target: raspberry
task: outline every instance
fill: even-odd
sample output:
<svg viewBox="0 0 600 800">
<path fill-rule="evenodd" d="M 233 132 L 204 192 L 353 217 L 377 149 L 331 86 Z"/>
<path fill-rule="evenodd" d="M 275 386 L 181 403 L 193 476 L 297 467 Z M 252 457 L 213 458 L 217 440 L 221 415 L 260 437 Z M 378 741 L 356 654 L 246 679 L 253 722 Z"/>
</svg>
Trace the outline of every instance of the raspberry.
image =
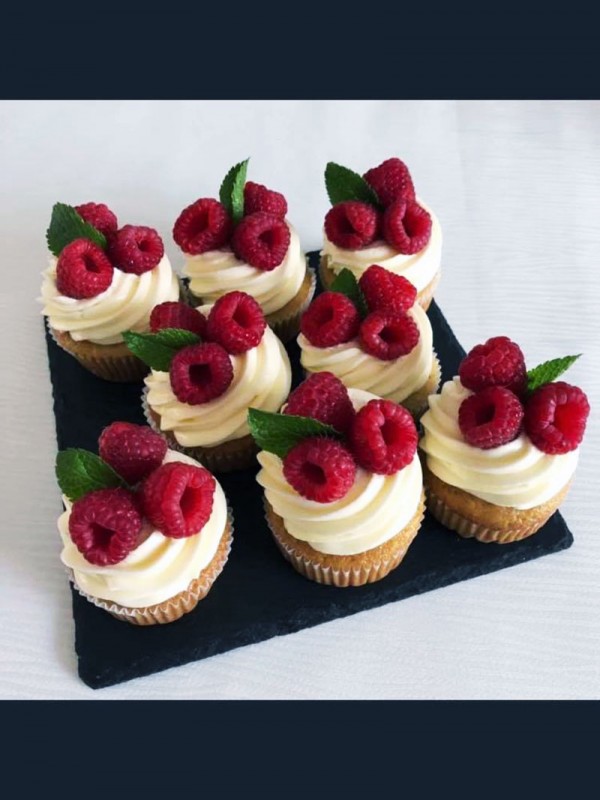
<svg viewBox="0 0 600 800">
<path fill-rule="evenodd" d="M 153 333 L 165 328 L 176 328 L 190 331 L 205 339 L 206 337 L 206 319 L 202 313 L 182 302 L 172 301 L 168 301 L 159 304 L 153 308 L 150 318 L 150 329 Z"/>
<path fill-rule="evenodd" d="M 80 205 L 74 207 L 79 216 L 107 237 L 116 231 L 118 227 L 117 217 L 105 204 L 91 202 Z"/>
<path fill-rule="evenodd" d="M 176 220 L 173 230 L 173 237 L 175 241 L 186 254 L 195 255 L 221 248 L 228 242 L 232 229 L 232 221 L 225 207 L 215 199 L 202 197 L 184 209 Z"/>
<path fill-rule="evenodd" d="M 484 344 L 477 345 L 471 349 L 459 366 L 459 375 L 463 386 L 473 391 L 478 391 L 489 386 L 505 386 L 518 395 L 522 394 L 526 385 L 526 370 L 524 356 L 519 346 L 507 337 L 501 336 L 488 339 Z"/>
<path fill-rule="evenodd" d="M 356 201 L 346 201 L 335 205 L 330 209 L 325 218 L 325 231 L 328 239 L 335 245 L 344 249 L 353 250 L 365 247 L 374 241 L 378 232 L 380 220 L 380 216 L 377 210 L 368 204 Z"/>
<path fill-rule="evenodd" d="M 233 291 L 223 296 L 216 301 L 209 314 L 207 326 L 208 338 L 224 347 L 229 354 L 241 354 L 257 346 L 262 339 L 266 326 L 265 318 L 261 308 L 255 299 L 246 293 L 239 291 Z"/>
<path fill-rule="evenodd" d="M 350 451 L 342 444 L 326 437 L 311 437 L 302 441 L 291 449 L 283 460 L 283 474 L 290 485 L 303 497 L 321 503 L 329 503 L 340 499 L 346 495 L 353 485 L 356 472 L 356 464 Z"/>
<path fill-rule="evenodd" d="M 288 209 L 286 200 L 283 195 L 264 186 L 253 182 L 248 181 L 245 185 L 244 190 L 244 212 L 246 216 L 256 212 L 267 212 L 282 219 L 286 216 Z"/>
<path fill-rule="evenodd" d="M 365 297 L 370 311 L 387 310 L 397 312 L 406 312 L 413 306 L 417 296 L 417 291 L 415 286 L 403 276 L 397 275 L 377 265 L 372 265 L 364 272 L 359 280 L 359 285 Z"/>
<path fill-rule="evenodd" d="M 310 343 L 317 347 L 328 347 L 338 345 L 348 341 L 356 337 L 360 327 L 360 314 L 350 299 L 341 293 L 326 291 L 316 297 L 309 307 L 303 314 L 301 320 L 301 332 L 308 339 Z"/>
<path fill-rule="evenodd" d="M 290 232 L 286 223 L 280 218 L 266 212 L 256 212 L 243 218 L 236 227 L 232 239 L 232 247 L 235 254 L 239 259 L 255 267 L 265 271 L 270 271 L 278 266 L 283 262 L 290 243 Z"/>
<path fill-rule="evenodd" d="M 69 531 L 72 541 L 88 562 L 100 566 L 113 565 L 123 560 L 137 545 L 142 526 L 142 517 L 137 504 L 135 495 L 124 488 L 109 488 L 91 492 L 79 499 L 73 504 L 69 518 Z"/>
<path fill-rule="evenodd" d="M 354 409 L 346 387 L 339 378 L 329 372 L 319 372 L 311 375 L 289 395 L 284 412 L 285 414 L 309 417 L 333 426 L 337 430 L 343 433 L 347 432 L 355 415 Z"/>
<path fill-rule="evenodd" d="M 211 343 L 204 343 L 187 346 L 178 351 L 171 361 L 170 370 L 170 381 L 173 391 L 180 401 L 194 405 L 206 403 L 222 395 L 233 381 L 233 367 L 228 354 L 219 344 Z"/>
<path fill-rule="evenodd" d="M 104 428 L 99 439 L 99 455 L 107 463 L 126 481 L 130 484 L 136 484 L 161 465 L 167 451 L 166 440 L 145 425 L 138 425 L 126 422 L 115 422 Z"/>
<path fill-rule="evenodd" d="M 545 453 L 551 455 L 563 454 L 576 449 L 582 440 L 590 407 L 586 394 L 579 388 L 563 382 L 545 384 L 533 392 L 526 402 L 524 423 L 526 432 L 534 445 Z"/>
<path fill-rule="evenodd" d="M 407 167 L 399 158 L 392 158 L 385 161 L 377 167 L 371 169 L 365 173 L 363 177 L 375 191 L 382 205 L 386 207 L 398 200 L 415 200 L 415 192 L 411 176 Z"/>
<path fill-rule="evenodd" d="M 151 270 L 159 264 L 164 254 L 164 246 L 161 238 L 155 229 L 143 226 L 126 225 L 111 237 L 109 245 L 110 260 L 124 272 L 139 275 Z"/>
<path fill-rule="evenodd" d="M 370 401 L 358 411 L 351 428 L 349 438 L 354 455 L 359 465 L 370 472 L 389 475 L 397 472 L 412 462 L 416 452 L 418 439 L 416 427 L 411 415 L 404 407 L 387 400 L 376 399 Z"/>
<path fill-rule="evenodd" d="M 103 250 L 97 245 L 87 239 L 81 238 L 73 241 L 62 250 L 58 259 L 56 269 L 56 283 L 59 293 L 68 297 L 79 299 L 91 298 L 100 294 L 110 286 L 113 276 L 113 267 Z"/>
<path fill-rule="evenodd" d="M 185 464 L 181 462 L 170 462 L 157 468 L 143 483 L 140 490 L 141 503 L 146 516 L 153 526 L 165 536 L 172 538 L 183 538 L 199 534 L 211 516 L 216 482 L 211 473 L 203 467 Z"/>
<path fill-rule="evenodd" d="M 420 251 L 428 244 L 431 234 L 432 222 L 429 213 L 415 202 L 400 200 L 390 205 L 383 214 L 383 235 L 388 244 L 402 254 L 411 255 Z"/>
<path fill-rule="evenodd" d="M 459 426 L 464 438 L 470 445 L 482 449 L 490 449 L 513 441 L 521 431 L 524 413 L 523 407 L 518 397 L 507 388 L 498 386 L 489 386 L 463 400 L 459 409 L 458 420 Z"/>
<path fill-rule="evenodd" d="M 406 314 L 389 311 L 373 311 L 363 321 L 360 328 L 360 344 L 363 351 L 379 359 L 389 361 L 406 355 L 412 351 L 419 341 L 420 335 L 419 329 L 414 320 Z"/>
</svg>

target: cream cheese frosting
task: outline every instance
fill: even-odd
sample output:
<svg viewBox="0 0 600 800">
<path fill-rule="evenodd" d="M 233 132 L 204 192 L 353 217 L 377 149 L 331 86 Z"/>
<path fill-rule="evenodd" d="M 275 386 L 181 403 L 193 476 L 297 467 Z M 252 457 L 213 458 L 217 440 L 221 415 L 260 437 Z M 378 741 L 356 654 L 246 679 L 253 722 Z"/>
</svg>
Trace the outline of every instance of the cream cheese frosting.
<svg viewBox="0 0 600 800">
<path fill-rule="evenodd" d="M 422 472 L 418 455 L 403 469 L 392 475 L 375 474 L 358 467 L 354 483 L 349 492 L 340 500 L 325 504 L 309 500 L 297 493 L 284 477 L 282 460 L 276 455 L 262 451 L 257 455 L 261 468 L 257 476 L 258 483 L 264 488 L 265 496 L 277 515 L 282 517 L 287 531 L 298 540 L 304 541 L 321 553 L 336 555 L 354 555 L 378 547 L 399 533 L 416 514 L 422 496 Z M 357 410 L 374 398 L 372 394 L 352 388 L 349 393 L 354 406 Z"/>
<path fill-rule="evenodd" d="M 185 590 L 211 562 L 216 553 L 227 524 L 228 513 L 225 494 L 216 480 L 211 516 L 199 534 L 179 539 L 166 537 L 160 531 L 152 530 L 147 538 L 121 562 L 111 566 L 101 567 L 88 562 L 73 543 L 69 534 L 69 520 L 72 504 L 63 497 L 66 509 L 57 522 L 63 545 L 61 560 L 72 571 L 76 584 L 85 594 L 132 608 L 140 608 L 163 602 Z M 200 466 L 195 460 L 169 449 L 162 463 L 178 461 L 195 466 Z"/>
<path fill-rule="evenodd" d="M 458 376 L 444 383 L 440 395 L 429 395 L 429 409 L 421 420 L 425 433 L 420 445 L 427 457 L 427 466 L 438 478 L 483 500 L 496 505 L 523 510 L 539 506 L 554 497 L 571 480 L 578 461 L 578 449 L 562 455 L 548 455 L 539 450 L 524 433 L 508 444 L 487 450 L 474 447 L 464 440 L 458 424 L 459 404 L 473 393 L 463 386 Z"/>
</svg>

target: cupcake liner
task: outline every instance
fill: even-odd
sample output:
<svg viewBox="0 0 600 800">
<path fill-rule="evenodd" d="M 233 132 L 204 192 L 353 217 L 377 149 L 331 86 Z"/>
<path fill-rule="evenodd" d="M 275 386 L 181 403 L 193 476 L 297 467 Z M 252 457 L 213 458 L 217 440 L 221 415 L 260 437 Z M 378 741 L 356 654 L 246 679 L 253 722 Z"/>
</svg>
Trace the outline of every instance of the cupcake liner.
<svg viewBox="0 0 600 800">
<path fill-rule="evenodd" d="M 435 394 L 439 387 L 441 379 L 441 366 L 436 351 L 433 349 L 433 360 L 430 375 L 425 384 L 417 391 L 401 402 L 401 404 L 414 416 L 416 423 L 428 408 L 428 398 L 430 394 Z"/>
<path fill-rule="evenodd" d="M 299 334 L 301 316 L 308 307 L 314 295 L 316 288 L 316 275 L 314 270 L 307 265 L 305 278 L 296 296 L 284 307 L 266 317 L 268 324 L 284 344 Z M 298 299 L 303 297 L 298 305 Z"/>
</svg>

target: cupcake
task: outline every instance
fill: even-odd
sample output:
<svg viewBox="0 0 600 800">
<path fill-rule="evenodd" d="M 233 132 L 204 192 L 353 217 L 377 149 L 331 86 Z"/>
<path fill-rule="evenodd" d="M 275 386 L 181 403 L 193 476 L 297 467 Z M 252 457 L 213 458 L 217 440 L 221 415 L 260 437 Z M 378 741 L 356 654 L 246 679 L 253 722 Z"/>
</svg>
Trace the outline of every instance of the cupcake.
<svg viewBox="0 0 600 800">
<path fill-rule="evenodd" d="M 165 440 L 146 427 L 116 421 L 103 431 L 99 441 L 100 457 L 84 450 L 72 449 L 60 452 L 57 458 L 57 478 L 62 491 L 65 510 L 57 522 L 63 545 L 61 558 L 77 591 L 89 601 L 118 619 L 139 625 L 167 624 L 190 612 L 206 596 L 227 561 L 232 539 L 232 524 L 223 490 L 210 472 L 189 457 L 167 448 Z"/>
<path fill-rule="evenodd" d="M 253 463 L 256 450 L 247 422 L 247 408 L 253 406 L 269 411 L 277 410 L 290 392 L 291 368 L 287 354 L 280 340 L 266 324 L 261 308 L 253 298 L 242 292 L 235 291 L 222 296 L 213 305 L 194 308 L 167 304 L 154 310 L 152 317 L 153 334 L 126 333 L 129 348 L 152 368 L 145 380 L 144 409 L 151 426 L 166 437 L 171 447 L 191 456 L 213 471 L 228 471 L 246 468 Z"/>
<path fill-rule="evenodd" d="M 432 329 L 426 313 L 416 301 L 417 290 L 406 278 L 391 273 L 379 266 L 373 264 L 363 273 L 358 282 L 349 270 L 343 269 L 332 285 L 332 290 L 320 294 L 303 314 L 298 342 L 301 352 L 301 364 L 308 373 L 328 371 L 334 374 L 348 387 L 364 390 L 383 398 L 403 404 L 416 418 L 427 408 L 427 397 L 437 390 L 440 378 L 440 366 L 434 350 Z"/>
<path fill-rule="evenodd" d="M 507 337 L 496 337 L 472 349 L 461 363 L 458 376 L 444 383 L 440 394 L 429 397 L 429 410 L 421 419 L 424 435 L 420 445 L 424 455 L 424 476 L 429 511 L 444 525 L 464 537 L 474 537 L 483 542 L 507 543 L 523 539 L 536 533 L 556 510 L 566 495 L 574 475 L 589 410 L 587 398 L 581 389 L 556 379 L 576 358 L 571 356 L 547 362 L 527 373 L 522 350 Z"/>
<path fill-rule="evenodd" d="M 184 209 L 175 222 L 172 236 L 183 252 L 185 260 L 183 273 L 189 280 L 189 292 L 203 304 L 211 304 L 224 294 L 238 288 L 255 298 L 262 308 L 268 323 L 284 342 L 298 334 L 300 315 L 314 294 L 315 280 L 313 271 L 309 269 L 296 232 L 286 218 L 287 204 L 285 196 L 262 185 L 245 180 L 248 160 L 232 167 L 220 187 L 220 202 L 213 198 L 201 198 Z"/>
<path fill-rule="evenodd" d="M 434 213 L 416 196 L 412 178 L 405 164 L 399 158 L 391 158 L 361 176 L 332 162 L 328 163 L 325 174 L 326 186 L 332 207 L 325 217 L 324 244 L 321 254 L 320 278 L 325 288 L 329 288 L 336 275 L 344 268 L 349 268 L 358 279 L 371 264 L 378 264 L 393 273 L 405 277 L 417 288 L 419 304 L 428 309 L 440 276 L 442 236 L 440 225 Z"/>
<path fill-rule="evenodd" d="M 424 512 L 424 500 L 421 465 L 417 454 L 417 434 L 413 418 L 403 407 L 356 389 L 348 389 L 331 373 L 318 373 L 310 377 L 291 394 L 282 414 L 269 414 L 251 408 L 249 415 L 251 429 L 261 450 L 257 456 L 261 467 L 256 480 L 264 488 L 266 517 L 276 544 L 283 555 L 299 573 L 316 582 L 340 587 L 357 586 L 378 581 L 399 565 L 420 527 Z"/>
<path fill-rule="evenodd" d="M 43 311 L 51 334 L 59 346 L 71 354 L 89 371 L 104 379 L 121 382 L 140 380 L 147 371 L 146 366 L 130 353 L 124 342 L 122 334 L 125 330 L 147 331 L 152 308 L 160 302 L 178 300 L 179 284 L 165 253 L 162 240 L 154 229 L 142 226 L 126 225 L 119 229 L 116 216 L 103 204 L 88 203 L 74 208 L 58 202 L 53 209 L 51 222 L 47 232 L 48 245 L 52 255 L 49 266 L 43 274 L 42 295 Z"/>
</svg>

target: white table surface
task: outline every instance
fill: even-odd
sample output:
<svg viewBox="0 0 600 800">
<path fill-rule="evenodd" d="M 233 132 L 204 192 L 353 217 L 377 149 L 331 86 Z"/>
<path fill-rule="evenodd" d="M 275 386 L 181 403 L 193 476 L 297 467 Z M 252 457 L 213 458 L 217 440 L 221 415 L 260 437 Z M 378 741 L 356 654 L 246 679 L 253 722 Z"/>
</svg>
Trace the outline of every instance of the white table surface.
<svg viewBox="0 0 600 800">
<path fill-rule="evenodd" d="M 2 495 L 3 520 L 0 530 L 0 698 L 597 698 L 600 694 L 600 532 L 597 524 L 598 502 L 600 391 L 600 102 L 290 102 L 0 102 L 1 355 Z M 77 678 L 70 591 L 59 561 L 59 540 L 55 525 L 61 502 L 53 472 L 56 443 L 42 322 L 36 298 L 46 257 L 44 234 L 53 202 L 105 201 L 125 220 L 155 226 L 164 236 L 173 265 L 182 264 L 169 232 L 180 209 L 198 196 L 214 195 L 228 166 L 251 154 L 250 178 L 286 193 L 292 219 L 307 250 L 318 248 L 327 201 L 321 174 L 329 159 L 362 171 L 395 154 L 409 163 L 421 197 L 438 213 L 444 232 L 443 275 L 437 299 L 466 349 L 492 335 L 506 334 L 521 343 L 530 365 L 561 354 L 585 352 L 566 378 L 587 390 L 593 409 L 574 486 L 562 509 L 576 539 L 570 550 L 493 574 L 101 691 L 92 691 Z"/>
</svg>

